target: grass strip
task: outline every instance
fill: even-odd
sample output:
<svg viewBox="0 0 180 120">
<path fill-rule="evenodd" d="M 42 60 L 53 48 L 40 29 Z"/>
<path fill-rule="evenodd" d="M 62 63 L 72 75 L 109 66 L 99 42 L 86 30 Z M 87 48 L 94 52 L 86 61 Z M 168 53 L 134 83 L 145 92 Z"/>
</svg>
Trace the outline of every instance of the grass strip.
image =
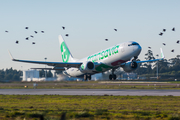
<svg viewBox="0 0 180 120">
<path fill-rule="evenodd" d="M 5 119 L 9 120 L 16 119 L 27 119 L 31 120 L 35 119 L 40 120 L 44 119 L 48 120 L 71 119 L 86 120 L 95 119 L 93 120 L 100 119 L 111 119 L 115 120 L 122 119 L 144 119 L 148 120 L 153 119 L 163 119 L 167 120 L 174 119 L 180 119 L 180 97 L 172 96 L 71 96 L 49 95 L 0 95 L 0 119 Z"/>
</svg>

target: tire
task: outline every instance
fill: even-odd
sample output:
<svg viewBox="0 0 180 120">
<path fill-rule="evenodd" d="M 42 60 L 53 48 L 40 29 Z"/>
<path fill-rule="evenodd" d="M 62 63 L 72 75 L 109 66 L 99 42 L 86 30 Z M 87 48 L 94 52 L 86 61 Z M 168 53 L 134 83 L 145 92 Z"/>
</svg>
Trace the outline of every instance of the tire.
<svg viewBox="0 0 180 120">
<path fill-rule="evenodd" d="M 111 73 L 109 76 L 110 81 L 111 80 L 112 80 L 113 77 Z"/>
<path fill-rule="evenodd" d="M 87 79 L 87 75 L 84 75 L 84 79 L 86 82 Z"/>
<path fill-rule="evenodd" d="M 91 80 L 91 75 L 88 75 L 87 78 L 89 80 Z"/>
<path fill-rule="evenodd" d="M 115 79 L 117 78 L 115 74 L 112 76 L 113 80 L 117 80 Z"/>
</svg>

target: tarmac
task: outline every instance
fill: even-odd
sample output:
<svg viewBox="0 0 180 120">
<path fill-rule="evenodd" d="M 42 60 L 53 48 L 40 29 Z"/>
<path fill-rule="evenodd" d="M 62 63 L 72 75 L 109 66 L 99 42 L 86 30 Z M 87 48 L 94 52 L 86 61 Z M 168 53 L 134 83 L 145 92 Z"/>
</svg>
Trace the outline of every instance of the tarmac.
<svg viewBox="0 0 180 120">
<path fill-rule="evenodd" d="M 147 90 L 136 90 L 118 89 L 0 89 L 0 94 L 3 95 L 105 95 L 122 96 L 156 96 L 180 96 L 180 90 L 159 90 L 153 89 Z"/>
</svg>

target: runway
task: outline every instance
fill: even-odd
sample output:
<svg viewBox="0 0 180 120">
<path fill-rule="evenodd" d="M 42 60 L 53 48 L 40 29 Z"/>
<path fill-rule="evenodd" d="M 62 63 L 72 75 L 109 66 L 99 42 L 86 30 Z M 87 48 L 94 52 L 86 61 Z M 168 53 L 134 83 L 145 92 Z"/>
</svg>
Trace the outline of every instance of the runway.
<svg viewBox="0 0 180 120">
<path fill-rule="evenodd" d="M 144 95 L 151 96 L 170 96 L 168 95 L 175 96 L 180 96 L 180 90 L 147 90 L 136 90 L 118 89 L 0 89 L 0 94 L 3 95 L 105 95 L 122 96 L 128 96 L 126 95 L 133 96 L 146 96 Z"/>
</svg>

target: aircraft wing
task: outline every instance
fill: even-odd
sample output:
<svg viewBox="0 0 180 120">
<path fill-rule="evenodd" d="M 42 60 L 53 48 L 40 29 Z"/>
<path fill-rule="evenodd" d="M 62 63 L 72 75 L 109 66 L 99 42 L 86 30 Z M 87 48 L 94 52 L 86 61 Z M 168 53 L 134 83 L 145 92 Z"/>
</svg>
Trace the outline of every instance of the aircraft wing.
<svg viewBox="0 0 180 120">
<path fill-rule="evenodd" d="M 148 60 L 142 61 L 135 61 L 138 63 L 151 62 L 162 60 L 166 57 L 164 55 L 162 49 L 163 48 L 160 48 L 161 54 L 161 58 L 159 59 Z"/>
<path fill-rule="evenodd" d="M 142 61 L 135 61 L 138 63 L 151 62 L 162 60 L 165 58 L 162 59 L 162 58 L 159 59 L 148 60 Z"/>
<path fill-rule="evenodd" d="M 45 64 L 49 66 L 63 67 L 74 67 L 79 68 L 82 63 L 80 62 L 70 62 L 66 63 L 62 62 L 52 62 L 38 61 L 22 60 L 16 59 L 12 59 L 13 61 L 22 62 L 28 63 L 41 64 Z"/>
<path fill-rule="evenodd" d="M 10 52 L 9 53 L 12 60 L 13 61 L 22 62 L 29 63 L 40 64 L 44 64 L 49 66 L 60 67 L 74 67 L 79 68 L 82 63 L 83 62 L 66 62 L 68 63 L 60 62 L 53 62 L 39 61 L 24 60 L 15 59 L 13 58 Z"/>
<path fill-rule="evenodd" d="M 136 63 L 141 63 L 148 62 L 152 62 L 162 60 L 165 58 L 163 53 L 162 48 L 160 48 L 161 54 L 161 58 L 157 59 L 150 60 L 140 61 L 136 61 Z M 129 62 L 123 63 L 120 65 L 123 66 L 127 63 L 131 62 L 133 61 L 127 61 Z"/>
</svg>

